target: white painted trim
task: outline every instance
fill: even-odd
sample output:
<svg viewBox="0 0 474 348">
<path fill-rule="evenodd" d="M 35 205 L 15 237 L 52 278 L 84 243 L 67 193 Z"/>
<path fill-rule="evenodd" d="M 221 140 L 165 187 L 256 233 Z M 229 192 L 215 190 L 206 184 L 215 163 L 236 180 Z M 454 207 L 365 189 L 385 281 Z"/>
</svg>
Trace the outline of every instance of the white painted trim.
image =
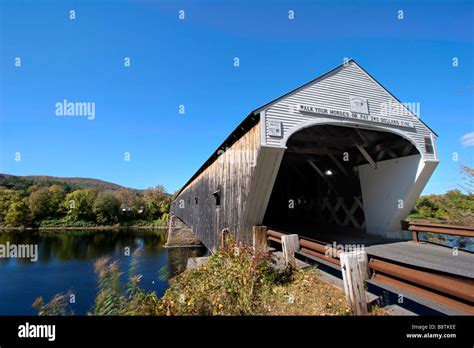
<svg viewBox="0 0 474 348">
<path fill-rule="evenodd" d="M 285 152 L 284 150 L 280 149 L 280 151 L 277 155 L 277 157 L 275 161 L 272 174 L 268 182 L 269 184 L 269 188 L 266 192 L 263 198 L 262 202 L 262 206 L 265 207 L 262 211 L 258 219 L 263 224 L 263 220 L 268 207 L 269 202 L 279 170 L 280 170 L 281 163 Z"/>
<path fill-rule="evenodd" d="M 271 150 L 275 150 L 286 149 L 288 148 L 285 146 L 268 145 L 267 145 L 264 145 L 260 147 L 263 148 Z"/>
<path fill-rule="evenodd" d="M 426 160 L 426 156 L 425 152 L 414 140 L 410 138 L 403 132 L 399 130 L 392 128 L 384 126 L 376 125 L 369 125 L 361 124 L 355 121 L 347 120 L 335 120 L 329 119 L 321 115 L 321 118 L 315 118 L 311 120 L 299 123 L 290 129 L 283 137 L 281 143 L 286 145 L 290 137 L 297 132 L 309 127 L 321 125 L 330 125 L 343 126 L 353 128 L 360 128 L 372 130 L 376 130 L 385 132 L 389 132 L 397 135 L 407 140 L 412 143 L 421 155 L 423 160 Z"/>
<path fill-rule="evenodd" d="M 266 122 L 266 110 L 262 110 L 260 113 L 260 136 L 261 146 L 265 146 L 266 144 L 266 136 L 267 138 L 266 131 L 266 127 L 267 129 Z"/>
<path fill-rule="evenodd" d="M 433 154 L 435 158 L 436 161 L 439 161 L 438 152 L 436 147 L 435 144 L 434 134 L 430 132 L 430 136 L 433 149 Z"/>
</svg>

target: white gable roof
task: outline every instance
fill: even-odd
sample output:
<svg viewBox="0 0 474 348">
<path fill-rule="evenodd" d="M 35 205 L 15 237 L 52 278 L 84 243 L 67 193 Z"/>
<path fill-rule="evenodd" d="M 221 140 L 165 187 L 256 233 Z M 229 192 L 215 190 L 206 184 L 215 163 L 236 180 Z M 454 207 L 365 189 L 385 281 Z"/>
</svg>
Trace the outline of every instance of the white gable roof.
<svg viewBox="0 0 474 348">
<path fill-rule="evenodd" d="M 262 145 L 282 147 L 291 134 L 302 127 L 316 121 L 329 123 L 349 125 L 354 124 L 369 128 L 376 128 L 397 133 L 412 141 L 420 151 L 425 159 L 436 160 L 435 154 L 428 154 L 424 152 L 425 138 L 432 138 L 437 135 L 412 112 L 363 69 L 352 59 L 318 78 L 255 110 L 264 114 L 264 134 L 262 138 Z M 368 112 L 354 113 L 354 102 L 368 103 Z M 281 133 L 278 137 L 273 130 L 277 126 L 281 127 Z"/>
</svg>

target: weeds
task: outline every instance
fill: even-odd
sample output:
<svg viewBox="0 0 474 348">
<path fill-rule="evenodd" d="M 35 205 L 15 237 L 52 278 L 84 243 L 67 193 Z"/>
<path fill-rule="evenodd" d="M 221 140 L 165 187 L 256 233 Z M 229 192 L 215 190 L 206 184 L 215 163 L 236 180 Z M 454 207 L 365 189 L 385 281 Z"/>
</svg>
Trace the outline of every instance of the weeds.
<svg viewBox="0 0 474 348">
<path fill-rule="evenodd" d="M 271 259 L 270 254 L 254 253 L 251 247 L 236 243 L 228 236 L 226 247 L 213 254 L 206 265 L 191 271 L 184 272 L 174 280 L 161 301 L 160 308 L 168 315 L 246 315 L 259 314 L 263 312 L 265 296 L 271 291 L 271 287 L 277 282 L 288 282 L 291 278 L 290 272 L 279 273 L 271 267 Z"/>
<path fill-rule="evenodd" d="M 141 276 L 137 273 L 139 256 L 138 250 L 133 254 L 126 284 L 121 281 L 123 275 L 117 262 L 105 257 L 100 259 L 95 263 L 98 285 L 98 291 L 94 305 L 87 315 L 306 315 L 350 315 L 351 313 L 341 290 L 321 280 L 316 271 L 295 271 L 291 269 L 279 272 L 273 267 L 271 255 L 267 253 L 255 253 L 251 247 L 233 241 L 231 237 L 227 237 L 226 247 L 213 254 L 205 265 L 193 270 L 188 270 L 170 280 L 170 286 L 162 298 L 158 298 L 155 292 L 148 292 L 140 288 Z M 36 299 L 34 307 L 38 309 L 40 315 L 66 315 L 73 314 L 68 305 L 67 294 L 58 294 L 46 305 L 41 298 Z"/>
<path fill-rule="evenodd" d="M 109 258 L 101 258 L 96 261 L 95 266 L 95 272 L 97 276 L 98 291 L 93 308 L 86 314 L 95 316 L 118 315 L 159 315 L 155 309 L 158 308 L 158 298 L 154 292 L 148 292 L 140 288 L 141 275 L 137 274 L 140 252 L 138 248 L 133 254 L 129 270 L 128 281 L 125 286 L 120 282 L 123 275 L 117 261 L 113 261 Z M 55 295 L 51 301 L 45 304 L 40 296 L 35 300 L 33 307 L 37 309 L 39 315 L 70 315 L 75 314 L 70 310 L 69 297 L 69 293 Z"/>
<path fill-rule="evenodd" d="M 45 304 L 42 297 L 37 297 L 33 303 L 32 307 L 38 310 L 38 315 L 43 316 L 59 316 L 74 315 L 74 312 L 70 308 L 69 304 L 71 292 L 64 293 L 56 294 L 49 302 Z"/>
</svg>

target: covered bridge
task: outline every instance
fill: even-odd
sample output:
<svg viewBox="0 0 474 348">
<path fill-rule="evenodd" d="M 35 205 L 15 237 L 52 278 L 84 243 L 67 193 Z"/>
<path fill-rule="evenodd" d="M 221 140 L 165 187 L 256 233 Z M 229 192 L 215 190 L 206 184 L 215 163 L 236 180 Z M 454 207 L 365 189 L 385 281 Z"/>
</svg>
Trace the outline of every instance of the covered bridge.
<svg viewBox="0 0 474 348">
<path fill-rule="evenodd" d="M 325 74 L 251 112 L 227 138 L 180 190 L 171 207 L 172 215 L 190 228 L 207 248 L 213 250 L 219 245 L 220 232 L 226 227 L 237 240 L 251 242 L 251 226 L 263 224 L 272 228 L 315 238 L 323 234 L 327 236 L 349 234 L 362 237 L 375 236 L 386 238 L 403 238 L 400 223 L 409 213 L 438 163 L 435 141 L 437 136 L 428 126 L 354 61 L 350 60 Z"/>
</svg>

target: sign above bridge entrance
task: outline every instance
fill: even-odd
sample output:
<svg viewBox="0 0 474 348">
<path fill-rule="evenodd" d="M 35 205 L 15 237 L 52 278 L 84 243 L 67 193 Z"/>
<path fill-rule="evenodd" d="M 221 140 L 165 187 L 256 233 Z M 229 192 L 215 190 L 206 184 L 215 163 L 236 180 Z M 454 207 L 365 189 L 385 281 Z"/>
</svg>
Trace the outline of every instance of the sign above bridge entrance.
<svg viewBox="0 0 474 348">
<path fill-rule="evenodd" d="M 298 104 L 298 111 L 304 113 L 319 114 L 319 115 L 339 117 L 354 120 L 368 121 L 369 122 L 378 123 L 400 127 L 413 128 L 415 127 L 414 122 L 382 116 L 373 116 L 369 114 L 364 114 L 351 111 L 346 111 L 335 109 L 310 105 Z"/>
</svg>

